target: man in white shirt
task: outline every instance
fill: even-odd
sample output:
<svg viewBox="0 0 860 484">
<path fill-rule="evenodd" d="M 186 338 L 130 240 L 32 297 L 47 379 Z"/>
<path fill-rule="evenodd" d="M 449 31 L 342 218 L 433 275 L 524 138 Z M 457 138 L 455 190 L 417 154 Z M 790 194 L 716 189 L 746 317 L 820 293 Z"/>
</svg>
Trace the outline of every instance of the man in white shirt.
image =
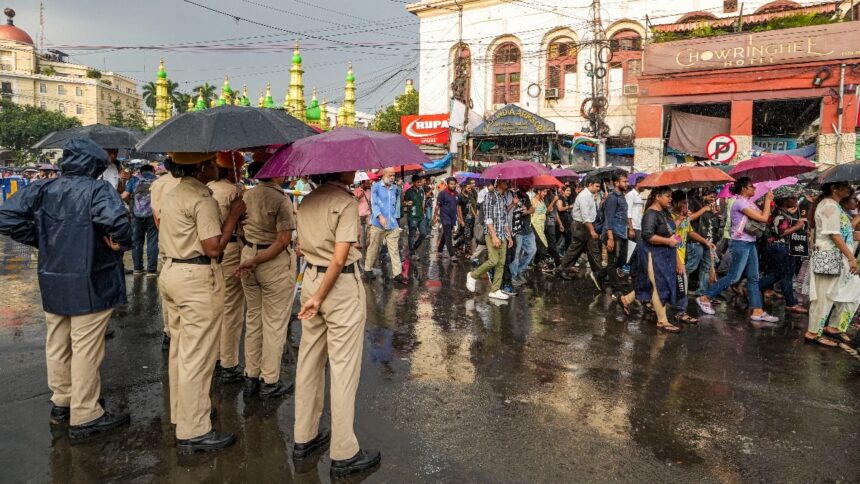
<svg viewBox="0 0 860 484">
<path fill-rule="evenodd" d="M 644 201 L 639 190 L 639 186 L 644 177 L 643 175 L 635 180 L 625 197 L 628 207 L 628 239 L 629 241 L 627 253 L 627 261 L 629 261 L 636 244 L 641 236 L 641 222 L 644 212 Z"/>
<path fill-rule="evenodd" d="M 603 280 L 602 268 L 600 262 L 600 248 L 599 235 L 593 225 L 597 217 L 597 207 L 595 199 L 595 195 L 600 188 L 600 180 L 596 178 L 587 178 L 584 182 L 585 188 L 577 196 L 572 209 L 573 224 L 572 229 L 572 241 L 557 270 L 557 274 L 561 279 L 571 280 L 570 271 L 571 267 L 576 264 L 583 252 L 586 252 L 588 261 L 591 268 L 591 277 L 597 287 L 601 289 L 599 281 Z"/>
<path fill-rule="evenodd" d="M 106 149 L 108 156 L 108 166 L 102 174 L 101 179 L 108 182 L 117 190 L 120 180 L 120 173 L 117 160 L 118 150 L 114 149 Z"/>
<path fill-rule="evenodd" d="M 484 239 L 484 230 L 474 230 L 476 248 L 472 255 L 471 264 L 473 268 L 477 268 L 481 263 L 481 257 L 486 251 L 486 247 Z M 494 191 L 494 184 L 488 184 L 481 189 L 477 194 L 478 212 L 477 220 L 482 221 L 485 219 L 483 211 L 484 202 L 488 193 Z"/>
</svg>

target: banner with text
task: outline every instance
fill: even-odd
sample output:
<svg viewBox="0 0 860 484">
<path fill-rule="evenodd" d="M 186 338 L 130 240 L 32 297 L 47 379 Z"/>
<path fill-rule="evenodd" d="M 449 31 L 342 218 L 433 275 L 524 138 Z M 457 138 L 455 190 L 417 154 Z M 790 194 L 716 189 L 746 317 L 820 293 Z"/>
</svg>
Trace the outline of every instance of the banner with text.
<svg viewBox="0 0 860 484">
<path fill-rule="evenodd" d="M 417 145 L 424 144 L 447 144 L 449 141 L 449 114 L 432 114 L 430 115 L 419 115 L 401 116 L 401 134 Z"/>
</svg>

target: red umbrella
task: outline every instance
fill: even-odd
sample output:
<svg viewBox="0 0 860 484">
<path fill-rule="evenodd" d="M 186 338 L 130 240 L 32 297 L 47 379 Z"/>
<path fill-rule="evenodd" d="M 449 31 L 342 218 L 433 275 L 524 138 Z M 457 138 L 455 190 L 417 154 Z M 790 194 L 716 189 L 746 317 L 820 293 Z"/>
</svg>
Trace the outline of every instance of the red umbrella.
<svg viewBox="0 0 860 484">
<path fill-rule="evenodd" d="M 653 188 L 663 186 L 668 186 L 679 189 L 683 189 L 705 187 L 712 187 L 735 181 L 732 177 L 713 167 L 705 167 L 685 166 L 670 169 L 648 175 L 641 183 L 642 187 Z"/>
<path fill-rule="evenodd" d="M 540 175 L 532 178 L 532 188 L 540 189 L 543 188 L 559 188 L 565 185 L 555 177 L 550 175 Z"/>
<path fill-rule="evenodd" d="M 730 170 L 729 174 L 735 178 L 748 177 L 754 182 L 760 182 L 778 180 L 792 176 L 797 176 L 815 170 L 818 166 L 804 158 L 799 156 L 784 154 L 766 154 L 759 157 L 743 161 L 737 164 L 734 168 Z"/>
</svg>

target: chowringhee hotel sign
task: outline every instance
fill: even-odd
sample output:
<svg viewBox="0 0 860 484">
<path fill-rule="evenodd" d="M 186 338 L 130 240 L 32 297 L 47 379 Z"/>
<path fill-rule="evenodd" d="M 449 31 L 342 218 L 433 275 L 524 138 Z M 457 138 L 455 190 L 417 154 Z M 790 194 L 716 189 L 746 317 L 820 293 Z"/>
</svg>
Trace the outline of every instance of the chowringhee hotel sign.
<svg viewBox="0 0 860 484">
<path fill-rule="evenodd" d="M 747 34 L 736 34 L 699 39 L 651 44 L 646 47 L 643 60 L 643 74 L 648 75 L 730 68 L 751 67 L 854 58 L 860 58 L 860 22 L 844 22 L 833 24 L 771 31 Z"/>
</svg>

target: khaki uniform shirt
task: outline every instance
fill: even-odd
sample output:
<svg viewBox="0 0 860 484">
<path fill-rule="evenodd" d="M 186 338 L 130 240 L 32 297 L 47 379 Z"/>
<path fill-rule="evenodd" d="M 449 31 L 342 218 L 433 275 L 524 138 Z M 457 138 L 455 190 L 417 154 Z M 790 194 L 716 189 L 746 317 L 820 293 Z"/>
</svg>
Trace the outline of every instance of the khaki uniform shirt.
<svg viewBox="0 0 860 484">
<path fill-rule="evenodd" d="M 227 180 L 223 179 L 208 183 L 207 186 L 212 191 L 212 195 L 218 204 L 222 223 L 226 220 L 229 213 L 232 202 L 240 197 L 241 193 L 237 186 Z"/>
<path fill-rule="evenodd" d="M 149 187 L 149 203 L 156 218 L 161 218 L 161 201 L 164 197 L 164 194 L 168 192 L 178 185 L 180 178 L 177 178 L 169 173 L 159 176 Z"/>
<path fill-rule="evenodd" d="M 330 182 L 320 186 L 304 198 L 298 209 L 298 235 L 301 250 L 307 262 L 316 266 L 327 267 L 333 259 L 335 244 L 344 242 L 353 244 L 358 241 L 360 222 L 358 212 L 358 203 L 352 194 L 342 185 Z M 351 246 L 345 266 L 353 264 L 360 259 L 361 253 L 356 247 Z"/>
<path fill-rule="evenodd" d="M 183 177 L 176 187 L 165 194 L 161 209 L 161 222 L 159 238 L 159 248 L 165 257 L 175 259 L 188 259 L 205 255 L 200 241 L 221 235 L 221 224 L 218 206 L 209 189 L 194 177 Z"/>
<path fill-rule="evenodd" d="M 283 231 L 292 231 L 296 228 L 294 211 L 292 203 L 279 186 L 271 182 L 262 182 L 242 195 L 247 208 L 243 231 L 245 239 L 252 244 L 271 244 L 276 241 L 278 232 Z"/>
</svg>

